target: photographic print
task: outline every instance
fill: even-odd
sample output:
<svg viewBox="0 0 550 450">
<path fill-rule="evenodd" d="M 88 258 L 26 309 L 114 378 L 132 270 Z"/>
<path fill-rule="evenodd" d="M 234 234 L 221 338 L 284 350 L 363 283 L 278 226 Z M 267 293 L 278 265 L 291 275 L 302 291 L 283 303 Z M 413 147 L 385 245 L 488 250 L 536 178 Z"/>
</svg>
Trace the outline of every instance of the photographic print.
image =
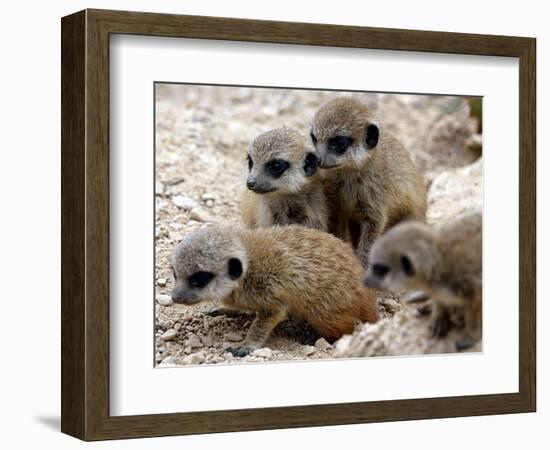
<svg viewBox="0 0 550 450">
<path fill-rule="evenodd" d="M 482 97 L 336 91 L 284 88 L 186 84 L 157 82 L 155 88 L 155 357 L 157 367 L 297 361 L 345 358 L 476 352 L 482 351 Z"/>
</svg>

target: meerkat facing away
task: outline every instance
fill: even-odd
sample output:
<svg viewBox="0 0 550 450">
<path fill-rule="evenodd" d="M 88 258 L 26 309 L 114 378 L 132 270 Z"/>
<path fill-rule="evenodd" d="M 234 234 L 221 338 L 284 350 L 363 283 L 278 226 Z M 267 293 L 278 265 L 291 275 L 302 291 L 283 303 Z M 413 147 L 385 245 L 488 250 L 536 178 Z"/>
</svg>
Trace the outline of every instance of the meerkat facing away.
<svg viewBox="0 0 550 450">
<path fill-rule="evenodd" d="M 318 171 L 318 159 L 305 136 L 290 128 L 279 128 L 263 133 L 254 140 L 250 146 L 247 157 L 248 163 L 247 191 L 243 194 L 242 209 L 243 223 L 250 228 L 297 224 L 327 231 L 328 214 L 323 187 Z"/>
<path fill-rule="evenodd" d="M 482 216 L 480 211 L 472 211 L 461 215 L 436 230 L 424 223 L 413 221 L 400 224 L 391 229 L 374 243 L 370 255 L 371 267 L 364 281 L 370 287 L 387 289 L 395 293 L 405 290 L 422 291 L 432 302 L 432 313 L 431 328 L 434 336 L 445 337 L 449 327 L 449 308 L 459 307 L 463 310 L 466 330 L 474 340 L 481 337 L 482 311 Z"/>
<path fill-rule="evenodd" d="M 221 225 L 209 225 L 192 231 L 175 249 L 172 256 L 174 283 L 172 298 L 174 302 L 190 305 L 206 300 L 219 300 L 225 307 L 215 311 L 215 315 L 238 310 L 255 312 L 256 316 L 243 343 L 228 350 L 237 356 L 243 356 L 264 345 L 274 327 L 288 316 L 306 319 L 318 334 L 327 338 L 338 338 L 346 333 L 351 333 L 359 322 L 376 322 L 378 314 L 373 292 L 362 284 L 362 268 L 349 245 L 327 233 L 295 225 L 286 227 L 261 228 L 252 230 L 243 230 Z"/>
<path fill-rule="evenodd" d="M 375 121 L 366 105 L 356 98 L 348 97 L 339 97 L 325 103 L 314 116 L 311 131 L 311 139 L 319 154 L 327 201 L 330 206 L 329 230 L 340 238 L 351 241 L 364 267 L 368 267 L 368 252 L 374 240 L 392 226 L 402 221 L 412 219 L 425 221 L 427 206 L 427 190 L 423 179 L 404 147 Z"/>
</svg>

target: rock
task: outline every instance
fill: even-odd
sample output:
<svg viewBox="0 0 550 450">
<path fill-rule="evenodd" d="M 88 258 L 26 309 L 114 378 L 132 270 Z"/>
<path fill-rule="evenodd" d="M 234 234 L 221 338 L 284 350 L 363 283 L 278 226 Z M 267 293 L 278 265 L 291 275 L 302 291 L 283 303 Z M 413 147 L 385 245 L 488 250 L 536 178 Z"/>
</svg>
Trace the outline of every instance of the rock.
<svg viewBox="0 0 550 450">
<path fill-rule="evenodd" d="M 439 225 L 456 216 L 466 211 L 473 209 L 481 209 L 482 205 L 482 160 L 480 159 L 474 163 L 465 167 L 444 172 L 435 178 L 428 192 L 428 221 L 432 224 Z"/>
<path fill-rule="evenodd" d="M 202 336 L 201 338 L 203 345 L 207 347 L 211 347 L 213 343 L 213 340 L 211 336 Z"/>
<path fill-rule="evenodd" d="M 206 200 L 205 205 L 210 208 L 214 206 L 214 200 L 210 199 L 208 200 Z"/>
<path fill-rule="evenodd" d="M 315 353 L 316 349 L 314 346 L 306 345 L 307 346 L 303 346 L 303 353 L 305 356 L 309 356 Z"/>
<path fill-rule="evenodd" d="M 177 334 L 176 330 L 172 329 L 169 329 L 160 336 L 160 340 L 161 339 L 165 341 L 171 340 L 175 338 Z"/>
<path fill-rule="evenodd" d="M 258 357 L 266 359 L 271 359 L 271 358 L 273 354 L 272 350 L 266 347 L 258 349 L 257 349 L 252 352 L 252 355 Z"/>
<path fill-rule="evenodd" d="M 159 278 L 157 281 L 157 285 L 161 287 L 165 287 L 167 283 L 167 280 L 164 278 Z"/>
<path fill-rule="evenodd" d="M 204 317 L 203 320 L 203 327 L 205 331 L 209 331 L 210 328 L 209 323 L 206 317 Z"/>
<path fill-rule="evenodd" d="M 178 195 L 174 197 L 173 196 L 172 201 L 174 205 L 185 210 L 191 210 L 199 205 L 197 203 L 196 201 L 186 195 Z"/>
<path fill-rule="evenodd" d="M 173 327 L 176 331 L 180 331 L 180 330 L 182 326 L 183 325 L 179 322 L 176 322 Z"/>
<path fill-rule="evenodd" d="M 315 347 L 317 350 L 324 351 L 332 349 L 334 347 L 324 338 L 319 338 L 315 343 Z"/>
<path fill-rule="evenodd" d="M 201 197 L 202 200 L 205 201 L 211 200 L 215 201 L 217 198 L 216 194 L 211 192 L 205 192 Z"/>
<path fill-rule="evenodd" d="M 423 354 L 453 353 L 457 352 L 455 342 L 463 338 L 464 331 L 454 327 L 445 338 L 434 338 L 429 328 L 429 316 L 417 316 L 413 308 L 403 308 L 392 317 L 380 320 L 374 324 L 364 324 L 351 335 L 346 335 L 336 343 L 336 357 L 393 356 Z M 475 346 L 467 351 L 479 351 L 480 346 Z"/>
<path fill-rule="evenodd" d="M 168 295 L 162 294 L 158 294 L 156 297 L 157 302 L 161 305 L 164 306 L 169 306 L 173 304 L 173 302 L 170 296 Z"/>
<path fill-rule="evenodd" d="M 237 332 L 229 332 L 224 335 L 224 339 L 231 342 L 238 342 L 242 340 L 243 339 L 242 334 L 241 334 Z"/>
<path fill-rule="evenodd" d="M 211 216 L 199 207 L 197 207 L 192 209 L 190 214 L 190 218 L 199 222 L 212 222 L 213 220 Z"/>
<path fill-rule="evenodd" d="M 186 365 L 196 365 L 200 364 L 205 361 L 205 356 L 203 352 L 198 352 L 187 356 L 183 358 L 182 363 Z"/>
<path fill-rule="evenodd" d="M 203 344 L 196 334 L 191 334 L 189 338 L 188 339 L 187 344 L 192 348 L 198 348 L 203 347 Z"/>
</svg>

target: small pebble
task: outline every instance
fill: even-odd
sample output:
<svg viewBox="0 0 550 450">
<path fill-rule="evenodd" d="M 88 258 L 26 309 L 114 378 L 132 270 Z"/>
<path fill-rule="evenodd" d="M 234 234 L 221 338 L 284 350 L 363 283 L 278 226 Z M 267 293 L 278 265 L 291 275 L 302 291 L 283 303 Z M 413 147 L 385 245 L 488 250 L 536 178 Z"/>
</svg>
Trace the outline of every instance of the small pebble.
<svg viewBox="0 0 550 450">
<path fill-rule="evenodd" d="M 271 358 L 273 354 L 272 350 L 268 348 L 259 348 L 261 349 L 257 349 L 252 352 L 252 355 L 263 358 L 267 359 L 271 359 Z"/>
<path fill-rule="evenodd" d="M 194 353 L 188 356 L 187 356 L 182 360 L 183 364 L 188 365 L 196 365 L 200 364 L 205 361 L 205 356 L 203 352 L 197 352 L 199 353 Z"/>
<path fill-rule="evenodd" d="M 234 332 L 229 332 L 224 335 L 224 339 L 231 342 L 238 342 L 242 340 L 242 336 L 240 333 Z"/>
<path fill-rule="evenodd" d="M 303 352 L 305 356 L 309 356 L 313 354 L 316 350 L 317 349 L 313 346 L 308 345 L 303 347 Z"/>
<path fill-rule="evenodd" d="M 334 347 L 324 338 L 319 338 L 315 343 L 315 348 L 322 351 L 331 349 Z"/>
<path fill-rule="evenodd" d="M 176 330 L 172 329 L 170 329 L 168 330 L 159 337 L 165 341 L 171 340 L 175 338 L 177 334 Z"/>
<path fill-rule="evenodd" d="M 172 198 L 172 203 L 173 201 L 174 205 L 185 210 L 191 210 L 197 206 L 198 205 L 196 201 L 185 195 L 179 195 Z"/>
<path fill-rule="evenodd" d="M 201 338 L 203 345 L 207 347 L 211 347 L 213 343 L 213 340 L 211 336 L 202 336 Z"/>
<path fill-rule="evenodd" d="M 162 294 L 158 294 L 156 297 L 157 302 L 161 305 L 164 306 L 169 306 L 173 304 L 173 302 L 170 296 L 168 295 Z"/>
<path fill-rule="evenodd" d="M 201 222 L 212 222 L 212 218 L 205 211 L 200 208 L 196 207 L 191 210 L 190 217 L 192 219 Z"/>
<path fill-rule="evenodd" d="M 203 344 L 196 334 L 191 334 L 187 342 L 188 345 L 192 348 L 198 348 L 203 347 Z"/>
<path fill-rule="evenodd" d="M 206 200 L 205 205 L 210 208 L 214 206 L 214 200 L 210 199 L 208 200 Z"/>
<path fill-rule="evenodd" d="M 166 286 L 167 282 L 168 281 L 164 278 L 159 278 L 157 281 L 157 285 L 161 287 L 162 287 Z"/>
<path fill-rule="evenodd" d="M 183 325 L 179 322 L 176 322 L 173 327 L 176 331 L 180 331 L 180 330 L 182 326 Z"/>
</svg>

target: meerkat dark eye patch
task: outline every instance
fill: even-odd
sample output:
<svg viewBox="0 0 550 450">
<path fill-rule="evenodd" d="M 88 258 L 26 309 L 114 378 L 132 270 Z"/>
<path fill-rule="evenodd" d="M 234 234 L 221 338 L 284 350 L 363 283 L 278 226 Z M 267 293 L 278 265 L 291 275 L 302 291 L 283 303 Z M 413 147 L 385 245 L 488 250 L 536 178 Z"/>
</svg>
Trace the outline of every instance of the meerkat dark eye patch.
<svg viewBox="0 0 550 450">
<path fill-rule="evenodd" d="M 274 178 L 278 178 L 282 176 L 284 172 L 288 169 L 290 165 L 287 161 L 280 159 L 275 159 L 266 163 L 265 166 L 266 173 Z"/>
<path fill-rule="evenodd" d="M 383 278 L 389 271 L 389 267 L 383 264 L 373 264 L 372 269 L 373 274 L 377 277 L 379 278 Z"/>
<path fill-rule="evenodd" d="M 317 143 L 317 139 L 313 132 L 311 132 L 310 135 L 311 139 L 313 144 L 316 145 Z"/>
<path fill-rule="evenodd" d="M 307 154 L 305 158 L 304 165 L 304 171 L 306 176 L 309 177 L 315 174 L 318 166 L 319 160 L 315 154 L 310 152 Z"/>
<path fill-rule="evenodd" d="M 230 278 L 234 280 L 239 278 L 242 275 L 243 269 L 241 261 L 237 258 L 231 258 L 228 263 L 228 271 Z"/>
<path fill-rule="evenodd" d="M 367 149 L 371 149 L 375 147 L 378 143 L 379 139 L 379 130 L 377 126 L 373 124 L 369 124 L 366 129 L 366 137 L 365 141 L 366 147 Z"/>
<path fill-rule="evenodd" d="M 188 285 L 192 288 L 203 288 L 215 277 L 215 273 L 204 271 L 199 271 L 188 277 Z"/>
<path fill-rule="evenodd" d="M 336 136 L 328 140 L 328 147 L 329 151 L 337 154 L 341 154 L 345 153 L 349 146 L 353 145 L 353 138 L 346 136 Z"/>
<path fill-rule="evenodd" d="M 171 270 L 172 268 L 172 273 L 174 281 L 178 280 L 177 279 L 176 273 L 174 268 L 172 266 Z"/>
<path fill-rule="evenodd" d="M 249 170 L 251 170 L 253 166 L 253 162 L 251 156 L 249 155 L 247 155 L 248 167 Z"/>
<path fill-rule="evenodd" d="M 401 263 L 404 273 L 409 277 L 411 277 L 415 275 L 415 270 L 413 265 L 410 259 L 406 256 L 402 256 L 401 259 Z"/>
</svg>

